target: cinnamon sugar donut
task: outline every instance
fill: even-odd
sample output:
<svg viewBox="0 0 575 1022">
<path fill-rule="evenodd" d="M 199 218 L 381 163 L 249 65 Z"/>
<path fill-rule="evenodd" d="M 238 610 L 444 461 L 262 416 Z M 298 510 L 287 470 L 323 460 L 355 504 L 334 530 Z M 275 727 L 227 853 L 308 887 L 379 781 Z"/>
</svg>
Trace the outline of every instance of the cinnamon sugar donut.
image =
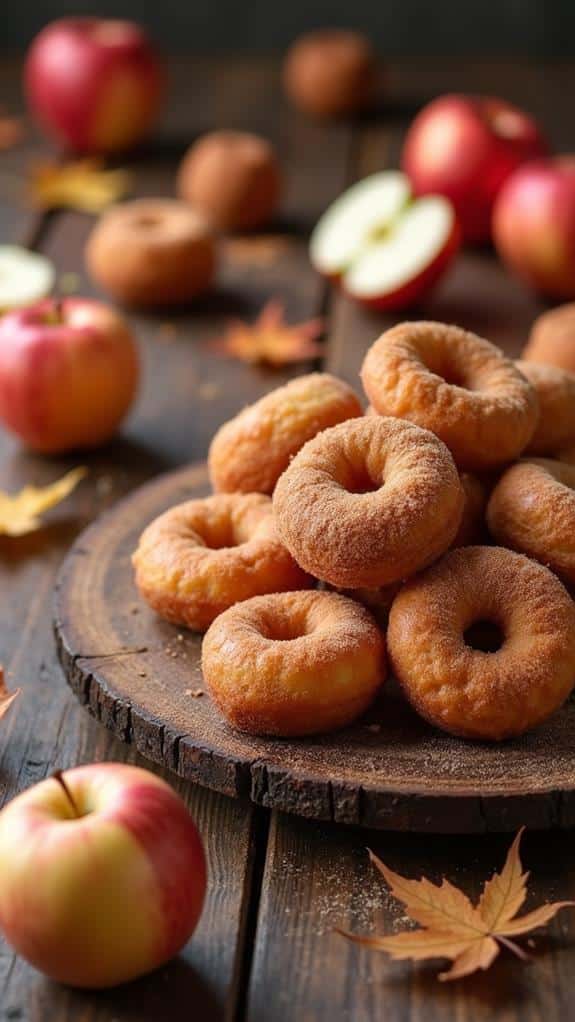
<svg viewBox="0 0 575 1022">
<path fill-rule="evenodd" d="M 522 552 L 545 564 L 571 583 L 575 583 L 575 466 L 550 459 L 534 459 L 520 462 L 510 467 L 503 475 L 494 489 L 488 505 L 487 520 L 490 532 L 501 544 Z"/>
<path fill-rule="evenodd" d="M 86 248 L 86 264 L 93 279 L 117 300 L 128 305 L 145 308 L 185 303 L 207 290 L 214 276 L 216 260 L 214 238 L 203 217 L 185 203 L 172 199 L 148 198 L 125 202 L 110 208 L 97 223 L 89 237 Z"/>
<path fill-rule="evenodd" d="M 325 732 L 349 724 L 364 712 L 373 699 L 386 674 L 384 638 L 367 611 L 352 601 L 336 594 L 320 591 L 306 591 L 255 597 L 226 611 L 213 623 L 202 642 L 202 669 L 212 697 L 228 721 L 237 729 L 260 735 L 297 736 Z"/>
<path fill-rule="evenodd" d="M 575 303 L 568 303 L 552 309 L 539 316 L 533 325 L 528 342 L 522 354 L 522 359 L 531 362 L 542 363 L 556 366 L 575 374 Z"/>
<path fill-rule="evenodd" d="M 536 391 L 539 407 L 539 414 L 535 431 L 526 449 L 526 454 L 545 455 L 554 455 L 560 450 L 575 444 L 575 375 L 559 368 L 526 361 L 519 361 L 515 364 L 527 378 Z"/>
<path fill-rule="evenodd" d="M 435 559 L 450 545 L 459 527 L 464 496 L 453 460 L 445 445 L 430 432 L 398 419 L 362 417 L 344 422 L 317 435 L 303 447 L 280 478 L 274 492 L 273 503 L 281 538 L 302 568 L 334 586 L 344 588 L 376 588 L 403 579 Z"/>
<path fill-rule="evenodd" d="M 144 531 L 132 559 L 136 574 L 136 584 L 142 596 L 157 613 L 168 621 L 198 630 L 205 630 L 217 616 L 235 603 L 256 595 L 304 588 L 312 583 L 282 545 L 276 531 L 270 498 L 260 494 L 235 494 L 214 496 L 188 501 L 172 508 L 159 516 Z"/>
<path fill-rule="evenodd" d="M 558 579 L 544 567 L 513 551 L 490 547 L 467 547 L 452 551 L 426 571 L 406 584 L 392 605 L 387 638 L 391 664 L 411 704 L 429 722 L 453 734 L 471 738 L 499 740 L 522 733 L 549 717 L 569 695 L 575 679 L 575 605 Z"/>
<path fill-rule="evenodd" d="M 267 394 L 256 403 L 243 409 L 237 416 L 222 426 L 212 440 L 208 460 L 210 475 L 214 490 L 221 492 L 259 492 L 271 494 L 279 477 L 289 464 L 291 459 L 307 441 L 323 430 L 347 419 L 361 415 L 361 405 L 354 391 L 345 383 L 327 373 L 315 373 L 297 378 Z"/>
<path fill-rule="evenodd" d="M 406 322 L 386 331 L 367 352 L 361 372 L 364 388 L 371 403 L 380 414 L 406 419 L 432 431 L 446 443 L 459 467 L 473 470 L 486 470 L 516 458 L 529 442 L 537 421 L 537 403 L 533 389 L 515 366 L 491 343 L 458 327 L 432 322 Z"/>
</svg>

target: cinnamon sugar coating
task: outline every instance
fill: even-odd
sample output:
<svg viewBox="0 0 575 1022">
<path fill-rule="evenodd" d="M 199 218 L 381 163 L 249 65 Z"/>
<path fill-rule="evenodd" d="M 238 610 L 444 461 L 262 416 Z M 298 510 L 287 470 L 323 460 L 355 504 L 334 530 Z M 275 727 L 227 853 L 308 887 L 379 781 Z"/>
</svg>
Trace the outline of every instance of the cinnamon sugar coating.
<svg viewBox="0 0 575 1022">
<path fill-rule="evenodd" d="M 538 411 L 536 396 L 532 387 L 511 361 L 489 342 L 461 328 L 433 322 L 406 322 L 386 331 L 367 352 L 361 372 L 364 388 L 371 403 L 380 414 L 406 419 L 432 431 L 446 443 L 459 467 L 475 471 L 487 470 L 517 457 L 527 445 L 535 429 Z"/>
<path fill-rule="evenodd" d="M 398 419 L 362 417 L 344 422 L 317 435 L 302 448 L 278 481 L 272 500 L 281 538 L 302 568 L 324 581 L 341 588 L 375 588 L 399 581 L 433 561 L 450 545 L 459 527 L 464 497 L 453 459 L 444 444 L 430 432 Z"/>
<path fill-rule="evenodd" d="M 554 366 L 550 366 L 527 361 L 519 361 L 515 364 L 527 378 L 536 391 L 539 407 L 539 413 L 535 431 L 526 449 L 527 454 L 554 456 L 561 450 L 575 445 L 575 374 L 566 371 Z"/>
<path fill-rule="evenodd" d="M 312 580 L 300 569 L 280 541 L 275 525 L 270 498 L 260 494 L 235 494 L 214 496 L 182 503 L 160 515 L 144 531 L 132 559 L 136 575 L 136 584 L 142 596 L 157 613 L 170 622 L 202 631 L 220 614 L 235 603 L 258 594 L 300 589 L 312 584 Z"/>
<path fill-rule="evenodd" d="M 496 740 L 518 735 L 542 722 L 562 704 L 572 689 L 575 678 L 575 605 L 560 582 L 546 567 L 510 550 L 491 547 L 468 547 L 452 551 L 402 588 L 391 609 L 387 639 L 391 665 L 413 707 L 434 725 L 461 737 Z M 467 643 L 468 629 L 479 622 L 490 622 L 500 629 L 502 644 L 495 652 L 486 652 Z"/>
<path fill-rule="evenodd" d="M 255 597 L 228 610 L 213 623 L 204 638 L 202 648 L 202 669 L 212 697 L 228 721 L 238 729 L 260 735 L 296 736 L 325 732 L 351 723 L 369 706 L 386 675 L 385 642 L 382 634 L 367 611 L 352 601 L 336 594 L 320 591 L 305 591 Z"/>
<path fill-rule="evenodd" d="M 532 362 L 554 365 L 575 374 L 575 303 L 568 303 L 552 309 L 544 313 L 536 319 L 533 325 L 528 342 L 522 354 L 522 359 Z"/>
<path fill-rule="evenodd" d="M 212 484 L 216 492 L 258 492 L 271 494 L 279 477 L 288 466 L 292 458 L 307 441 L 322 430 L 363 413 L 358 397 L 348 385 L 328 373 L 314 373 L 297 378 L 267 394 L 257 402 L 247 407 L 220 428 L 213 438 L 210 448 L 208 462 Z"/>
<path fill-rule="evenodd" d="M 548 566 L 569 583 L 575 583 L 575 465 L 549 459 L 531 459 L 514 464 L 503 475 L 494 489 L 488 505 L 487 518 L 489 530 L 499 543 L 522 552 Z"/>
</svg>

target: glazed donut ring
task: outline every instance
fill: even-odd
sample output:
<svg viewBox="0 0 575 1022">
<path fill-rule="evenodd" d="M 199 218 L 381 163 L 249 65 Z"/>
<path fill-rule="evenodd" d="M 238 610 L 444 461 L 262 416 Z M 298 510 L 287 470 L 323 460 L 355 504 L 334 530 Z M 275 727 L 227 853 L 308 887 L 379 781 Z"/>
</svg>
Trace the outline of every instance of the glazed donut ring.
<svg viewBox="0 0 575 1022">
<path fill-rule="evenodd" d="M 520 734 L 542 722 L 561 705 L 572 689 L 575 678 L 575 605 L 558 579 L 544 567 L 513 551 L 491 547 L 468 547 L 452 551 L 422 574 L 406 583 L 391 608 L 387 639 L 391 664 L 411 704 L 429 722 L 453 734 L 471 738 L 498 740 Z M 473 637 L 471 627 L 490 622 L 500 634 L 488 653 Z"/>
<path fill-rule="evenodd" d="M 208 288 L 215 273 L 215 243 L 210 229 L 201 215 L 185 203 L 172 199 L 146 198 L 126 202 L 110 208 L 97 223 L 89 237 L 86 248 L 86 262 L 91 275 L 98 284 L 120 302 L 142 308 L 179 304 L 187 302 Z"/>
<path fill-rule="evenodd" d="M 471 470 L 485 470 L 515 459 L 527 445 L 535 428 L 538 411 L 534 390 L 515 366 L 491 343 L 458 327 L 432 322 L 407 322 L 386 331 L 367 352 L 361 372 L 364 388 L 371 403 L 380 414 L 406 419 L 432 431 L 447 445 L 459 467 Z"/>
<path fill-rule="evenodd" d="M 516 365 L 534 387 L 538 398 L 539 414 L 535 431 L 526 449 L 527 454 L 555 456 L 561 449 L 575 445 L 575 374 L 569 373 L 555 366 L 549 366 L 527 361 L 518 361 Z"/>
<path fill-rule="evenodd" d="M 575 466 L 550 459 L 533 459 L 515 464 L 505 472 L 494 489 L 488 505 L 487 518 L 489 530 L 498 542 L 528 555 L 545 564 L 570 583 L 575 583 Z"/>
<path fill-rule="evenodd" d="M 271 494 L 279 477 L 302 446 L 319 432 L 348 419 L 362 414 L 360 402 L 353 390 L 343 382 L 329 374 L 317 373 L 297 378 L 269 393 L 256 403 L 247 407 L 218 430 L 211 443 L 208 462 L 212 484 L 216 492 L 259 492 Z"/>
<path fill-rule="evenodd" d="M 522 359 L 531 362 L 548 364 L 575 373 L 575 303 L 569 303 L 549 310 L 537 318 L 533 325 L 528 342 L 522 354 Z"/>
<path fill-rule="evenodd" d="M 323 732 L 342 727 L 356 719 L 371 703 L 386 674 L 384 638 L 367 611 L 354 602 L 339 595 L 322 591 L 305 591 L 256 597 L 228 610 L 215 621 L 204 638 L 202 649 L 202 669 L 212 697 L 228 721 L 237 729 L 260 735 L 299 736 Z"/>
<path fill-rule="evenodd" d="M 154 520 L 144 531 L 132 559 L 136 574 L 136 584 L 142 596 L 160 616 L 173 623 L 204 631 L 217 616 L 235 603 L 259 594 L 304 588 L 312 582 L 297 565 L 280 542 L 275 526 L 270 498 L 260 494 L 215 496 L 185 502 L 170 509 Z"/>
<path fill-rule="evenodd" d="M 279 533 L 288 549 L 303 569 L 339 588 L 375 588 L 401 580 L 431 562 L 451 544 L 459 526 L 464 499 L 457 471 L 447 448 L 430 432 L 398 419 L 364 417 L 344 422 L 317 435 L 304 446 L 278 481 L 273 498 Z"/>
</svg>

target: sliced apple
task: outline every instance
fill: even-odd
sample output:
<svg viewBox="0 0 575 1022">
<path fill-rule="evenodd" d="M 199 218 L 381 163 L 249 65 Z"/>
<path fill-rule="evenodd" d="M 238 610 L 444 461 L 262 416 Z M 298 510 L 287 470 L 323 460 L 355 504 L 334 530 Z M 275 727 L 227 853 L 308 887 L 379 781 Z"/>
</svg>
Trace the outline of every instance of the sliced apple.
<svg viewBox="0 0 575 1022">
<path fill-rule="evenodd" d="M 445 197 L 435 196 L 413 199 L 408 178 L 399 172 L 391 171 L 373 175 L 354 185 L 333 203 L 319 221 L 312 235 L 310 246 L 311 262 L 319 272 L 340 284 L 351 297 L 363 303 L 385 309 L 400 309 L 417 302 L 438 279 L 450 263 L 460 244 L 460 230 L 453 206 Z"/>
<path fill-rule="evenodd" d="M 53 264 L 45 257 L 21 247 L 13 245 L 0 245 L 0 312 L 29 305 L 47 296 L 54 286 L 55 274 Z"/>
</svg>

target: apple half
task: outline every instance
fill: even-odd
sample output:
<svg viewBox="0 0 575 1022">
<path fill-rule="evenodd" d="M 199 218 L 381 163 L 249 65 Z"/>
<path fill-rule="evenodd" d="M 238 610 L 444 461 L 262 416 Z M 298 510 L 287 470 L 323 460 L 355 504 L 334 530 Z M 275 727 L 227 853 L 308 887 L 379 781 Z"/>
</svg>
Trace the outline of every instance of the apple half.
<svg viewBox="0 0 575 1022">
<path fill-rule="evenodd" d="M 47 296 L 53 288 L 55 281 L 55 273 L 53 265 L 46 257 L 16 245 L 0 245 L 0 313 L 34 303 Z"/>
<path fill-rule="evenodd" d="M 432 287 L 447 268 L 459 248 L 461 232 L 453 206 L 447 198 L 433 195 L 415 199 L 407 176 L 397 171 L 386 171 L 372 175 L 353 185 L 330 206 L 320 219 L 312 234 L 310 244 L 310 259 L 316 270 L 341 286 L 350 297 L 362 303 L 381 309 L 400 309 L 416 303 Z"/>
</svg>

